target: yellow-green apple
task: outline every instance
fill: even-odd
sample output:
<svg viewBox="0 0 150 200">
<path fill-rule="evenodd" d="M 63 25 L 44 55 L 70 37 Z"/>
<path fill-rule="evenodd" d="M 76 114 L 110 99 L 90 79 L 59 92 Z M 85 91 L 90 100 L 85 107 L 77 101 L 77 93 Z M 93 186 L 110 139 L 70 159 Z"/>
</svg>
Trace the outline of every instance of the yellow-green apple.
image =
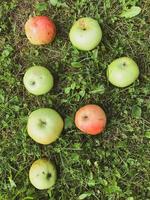
<svg viewBox="0 0 150 200">
<path fill-rule="evenodd" d="M 51 43 L 54 39 L 56 34 L 56 27 L 54 23 L 49 17 L 45 16 L 35 16 L 33 17 L 28 19 L 28 20 L 25 24 L 25 32 L 27 37 L 31 43 L 35 45 L 39 45 Z"/>
<path fill-rule="evenodd" d="M 38 143 L 46 145 L 47 144 L 49 144 L 55 141 L 60 135 L 63 129 L 64 123 L 59 113 L 52 109 L 48 108 L 41 108 L 32 112 L 29 116 L 27 124 L 27 131 L 29 135 L 32 139 Z"/>
<path fill-rule="evenodd" d="M 40 66 L 32 66 L 34 67 L 30 67 L 26 72 L 23 78 L 23 81 L 26 89 L 31 93 L 35 95 L 41 95 L 47 93 L 53 86 L 53 77 L 51 73 L 47 68 Z"/>
<path fill-rule="evenodd" d="M 89 17 L 80 18 L 80 19 L 74 23 L 70 30 L 69 37 L 71 42 L 77 49 L 86 51 L 94 49 L 100 42 L 102 37 L 102 32 L 101 28 L 99 24 L 95 19 Z"/>
<path fill-rule="evenodd" d="M 40 190 L 47 189 L 48 189 L 54 185 L 56 181 L 57 175 L 56 169 L 54 164 L 50 161 L 46 159 L 39 159 L 35 161 L 34 161 L 29 171 L 29 177 L 30 181 L 34 187 Z"/>
<path fill-rule="evenodd" d="M 117 59 L 116 59 L 108 66 L 107 71 L 107 77 L 110 82 L 114 85 L 121 88 L 129 86 L 131 84 L 138 78 L 139 74 L 139 69 L 135 61 L 128 57 L 122 57 Z"/>
<path fill-rule="evenodd" d="M 106 125 L 106 115 L 102 108 L 100 106 L 92 104 L 89 104 L 82 107 L 76 112 L 75 117 L 75 125 L 83 132 L 92 135 L 96 135 L 101 133 L 104 129 Z"/>
</svg>

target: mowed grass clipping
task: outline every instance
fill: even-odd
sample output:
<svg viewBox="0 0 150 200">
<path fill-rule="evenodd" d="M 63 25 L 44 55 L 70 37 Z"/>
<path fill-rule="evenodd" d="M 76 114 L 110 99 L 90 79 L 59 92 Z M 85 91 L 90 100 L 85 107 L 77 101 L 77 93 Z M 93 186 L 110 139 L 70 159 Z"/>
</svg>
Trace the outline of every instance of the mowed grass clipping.
<svg viewBox="0 0 150 200">
<path fill-rule="evenodd" d="M 65 1 L 57 0 L 36 1 L 32 0 L 1 0 L 0 5 L 0 48 L 1 52 L 0 59 L 0 200 L 76 200 L 80 199 L 95 200 L 150 200 L 150 195 L 150 75 L 150 4 L 149 0 L 118 0 L 91 0 L 69 0 Z M 65 121 L 65 127 L 61 136 L 55 143 L 45 146 L 35 143 L 27 134 L 26 127 L 28 116 L 32 111 L 42 107 L 49 107 L 57 110 L 63 117 Z M 68 35 L 71 26 L 76 19 L 87 16 L 95 18 L 99 23 L 102 28 L 103 34 L 102 42 L 94 50 L 87 52 L 79 51 L 72 46 L 69 40 Z M 107 127 L 103 134 L 93 137 L 81 134 L 76 128 L 73 122 L 75 113 L 78 108 L 88 103 L 92 103 L 100 105 L 106 112 L 108 119 Z M 140 77 L 135 83 L 126 88 L 120 89 L 111 85 L 107 80 L 106 75 L 106 68 L 114 59 L 123 56 L 128 56 L 134 59 L 140 68 Z M 57 36 L 52 44 L 44 46 L 34 46 L 29 43 L 24 32 L 24 25 L 28 18 L 34 15 L 46 15 L 53 19 L 57 28 Z M 27 68 L 34 65 L 41 65 L 47 67 L 53 74 L 55 81 L 54 87 L 48 94 L 38 97 L 32 95 L 28 93 L 23 85 L 23 76 Z M 34 188 L 29 181 L 28 174 L 31 164 L 37 159 L 46 157 L 56 163 L 58 174 L 58 179 L 56 185 L 49 190 L 41 191 Z M 141 7 L 141 12 L 136 16 L 129 18 L 122 17 L 121 14 L 128 8 L 135 5 Z"/>
</svg>

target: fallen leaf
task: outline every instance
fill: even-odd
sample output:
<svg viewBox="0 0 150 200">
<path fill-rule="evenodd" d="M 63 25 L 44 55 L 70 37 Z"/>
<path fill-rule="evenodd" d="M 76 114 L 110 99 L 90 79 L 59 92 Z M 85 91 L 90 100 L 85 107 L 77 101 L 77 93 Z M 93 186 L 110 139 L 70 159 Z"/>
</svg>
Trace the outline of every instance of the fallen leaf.
<svg viewBox="0 0 150 200">
<path fill-rule="evenodd" d="M 138 15 L 141 11 L 141 8 L 137 6 L 132 6 L 131 8 L 123 11 L 120 16 L 123 17 L 127 18 L 131 18 Z"/>
</svg>

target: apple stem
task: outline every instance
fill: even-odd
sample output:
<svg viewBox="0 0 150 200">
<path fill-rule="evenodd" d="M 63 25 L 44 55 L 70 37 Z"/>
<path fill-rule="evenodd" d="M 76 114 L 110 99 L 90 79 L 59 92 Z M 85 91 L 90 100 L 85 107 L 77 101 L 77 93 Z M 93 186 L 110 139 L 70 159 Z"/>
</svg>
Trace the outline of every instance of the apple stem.
<svg viewBox="0 0 150 200">
<path fill-rule="evenodd" d="M 40 120 L 40 124 L 41 126 L 45 126 L 46 124 L 46 122 L 42 120 Z"/>
<path fill-rule="evenodd" d="M 32 80 L 31 85 L 35 85 L 35 81 L 33 81 Z"/>
<path fill-rule="evenodd" d="M 83 118 L 84 120 L 88 119 L 88 116 L 84 115 L 86 116 L 83 116 Z"/>
<path fill-rule="evenodd" d="M 82 20 L 80 20 L 79 25 L 81 29 L 85 31 L 86 29 L 86 25 L 84 21 Z"/>
<path fill-rule="evenodd" d="M 125 61 L 123 64 L 124 68 L 126 65 Z"/>
<path fill-rule="evenodd" d="M 50 179 L 52 175 L 50 174 L 52 173 L 48 173 L 47 175 L 47 179 Z"/>
</svg>

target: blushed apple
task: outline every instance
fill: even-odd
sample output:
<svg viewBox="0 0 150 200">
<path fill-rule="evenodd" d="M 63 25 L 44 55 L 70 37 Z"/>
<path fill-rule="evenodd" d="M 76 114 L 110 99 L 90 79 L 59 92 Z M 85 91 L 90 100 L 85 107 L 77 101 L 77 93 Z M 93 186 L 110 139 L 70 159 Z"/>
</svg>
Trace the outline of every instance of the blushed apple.
<svg viewBox="0 0 150 200">
<path fill-rule="evenodd" d="M 80 50 L 82 50 L 86 51 L 94 49 L 100 42 L 102 37 L 102 31 L 100 26 L 97 21 L 92 18 L 88 17 L 83 17 L 85 18 L 80 18 L 79 20 L 74 23 L 70 31 L 69 36 L 71 42 L 74 46 Z"/>
<path fill-rule="evenodd" d="M 64 123 L 59 113 L 52 109 L 48 108 L 41 108 L 32 112 L 29 116 L 27 124 L 27 130 L 29 135 L 32 139 L 38 143 L 46 145 L 47 144 L 49 144 L 53 142 L 57 139 L 58 139 L 63 129 Z"/>
<path fill-rule="evenodd" d="M 107 77 L 110 82 L 114 85 L 121 88 L 129 86 L 131 84 L 138 78 L 139 74 L 139 69 L 135 61 L 128 57 L 122 57 L 117 59 L 116 59 L 108 66 L 107 71 Z"/>
<path fill-rule="evenodd" d="M 46 159 L 39 159 L 35 161 L 34 162 L 31 167 L 29 171 L 29 177 L 30 181 L 34 187 L 40 190 L 47 189 L 51 188 L 55 183 L 56 182 L 57 174 L 56 169 L 53 163 L 50 161 Z"/>
<path fill-rule="evenodd" d="M 25 25 L 25 32 L 27 37 L 31 43 L 35 45 L 39 45 L 51 43 L 54 39 L 56 34 L 56 27 L 54 23 L 49 17 L 45 16 L 34 16 L 36 17 L 29 18 Z"/>
<path fill-rule="evenodd" d="M 80 129 L 83 132 L 92 135 L 96 135 L 101 133 L 104 129 L 106 125 L 106 115 L 102 108 L 100 106 L 92 104 L 90 104 L 82 107 L 76 112 L 75 117 L 75 124 L 79 130 Z"/>
<path fill-rule="evenodd" d="M 35 95 L 41 95 L 46 93 L 50 90 L 52 89 L 53 85 L 53 77 L 51 73 L 47 68 L 40 66 L 32 66 L 34 67 L 30 67 L 26 72 L 23 78 L 23 82 L 26 89 L 31 93 Z"/>
</svg>

